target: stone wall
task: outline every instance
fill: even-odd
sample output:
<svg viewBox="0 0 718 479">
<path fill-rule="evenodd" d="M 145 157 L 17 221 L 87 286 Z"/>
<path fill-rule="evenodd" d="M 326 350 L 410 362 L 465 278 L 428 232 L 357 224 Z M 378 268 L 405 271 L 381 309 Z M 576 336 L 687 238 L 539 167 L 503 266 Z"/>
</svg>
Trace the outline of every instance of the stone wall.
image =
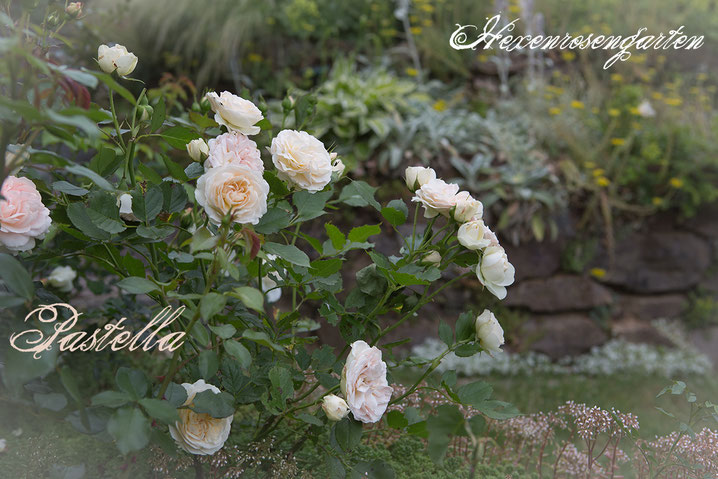
<svg viewBox="0 0 718 479">
<path fill-rule="evenodd" d="M 613 256 L 603 247 L 599 247 L 593 259 L 586 265 L 584 274 L 575 274 L 561 269 L 562 258 L 570 238 L 560 238 L 554 242 L 533 242 L 516 246 L 506 245 L 507 254 L 517 271 L 516 282 L 509 290 L 506 305 L 524 312 L 528 318 L 520 327 L 518 347 L 542 352 L 554 358 L 583 353 L 615 336 L 631 341 L 670 345 L 669 341 L 653 328 L 649 322 L 658 318 L 679 319 L 689 306 L 689 294 L 698 288 L 718 299 L 718 274 L 716 266 L 718 238 L 718 204 L 704 208 L 693 220 L 681 221 L 667 215 L 653 218 L 638 229 L 620 231 L 616 236 Z M 705 338 L 718 337 L 715 330 L 694 334 L 700 347 L 716 357 L 718 344 Z"/>
</svg>

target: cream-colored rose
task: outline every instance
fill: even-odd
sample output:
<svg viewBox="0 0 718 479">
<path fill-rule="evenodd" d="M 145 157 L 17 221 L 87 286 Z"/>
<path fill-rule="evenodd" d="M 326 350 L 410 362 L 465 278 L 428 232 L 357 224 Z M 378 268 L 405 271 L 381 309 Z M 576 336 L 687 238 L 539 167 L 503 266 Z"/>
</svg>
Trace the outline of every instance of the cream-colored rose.
<svg viewBox="0 0 718 479">
<path fill-rule="evenodd" d="M 483 220 L 477 219 L 464 223 L 459 227 L 457 235 L 458 240 L 461 245 L 470 250 L 479 250 L 490 246 L 491 240 L 486 237 L 486 233 L 489 231 Z"/>
<path fill-rule="evenodd" d="M 211 168 L 198 179 L 195 194 L 196 200 L 205 210 L 211 221 L 216 224 L 220 224 L 225 216 L 231 213 L 231 221 L 242 224 L 257 224 L 259 220 L 267 211 L 267 197 L 269 193 L 269 186 L 262 176 L 262 172 L 255 170 L 244 165 L 229 164 L 219 167 Z"/>
<path fill-rule="evenodd" d="M 289 130 L 282 130 L 272 141 L 271 148 L 272 160 L 277 170 L 279 178 L 298 188 L 312 192 L 320 191 L 331 181 L 332 169 L 332 158 L 322 142 L 313 136 L 303 131 Z"/>
<path fill-rule="evenodd" d="M 483 205 L 480 201 L 475 199 L 467 191 L 462 191 L 457 194 L 455 200 L 455 207 L 453 216 L 456 221 L 462 223 L 481 218 L 483 215 Z"/>
<path fill-rule="evenodd" d="M 412 201 L 422 203 L 425 210 L 423 215 L 427 218 L 432 218 L 440 214 L 448 217 L 451 210 L 455 205 L 456 198 L 459 188 L 456 184 L 447 183 L 440 179 L 431 179 L 420 187 L 415 193 Z"/>
<path fill-rule="evenodd" d="M 76 271 L 71 266 L 59 266 L 54 269 L 47 278 L 48 283 L 55 288 L 62 292 L 69 293 L 73 288 L 73 282 L 77 275 Z"/>
<path fill-rule="evenodd" d="M 203 138 L 199 138 L 193 140 L 188 143 L 186 147 L 189 155 L 193 161 L 200 162 L 205 157 L 209 156 L 209 147 Z"/>
<path fill-rule="evenodd" d="M 498 239 L 496 234 L 487 227 L 486 226 L 485 231 L 484 238 L 489 241 L 489 246 L 500 246 L 499 243 Z"/>
<path fill-rule="evenodd" d="M 501 352 L 500 348 L 504 343 L 504 332 L 500 324 L 492 312 L 486 309 L 475 319 L 476 339 L 485 351 L 492 353 Z"/>
<path fill-rule="evenodd" d="M 12 252 L 18 252 L 30 250 L 35 246 L 35 240 L 44 238 L 51 225 L 50 211 L 42 202 L 42 198 L 35 185 L 31 180 L 23 177 L 8 176 L 3 183 L 0 192 L 0 244 Z"/>
<path fill-rule="evenodd" d="M 205 170 L 210 168 L 233 164 L 244 165 L 252 169 L 260 172 L 264 172 L 264 165 L 261 159 L 260 152 L 255 142 L 243 134 L 236 132 L 228 132 L 208 141 L 208 155 L 207 159 L 204 163 Z"/>
<path fill-rule="evenodd" d="M 515 268 L 508 260 L 507 256 L 503 248 L 499 246 L 489 246 L 483 252 L 482 258 L 476 269 L 477 276 L 480 282 L 493 294 L 499 299 L 503 299 L 507 296 L 506 286 L 510 285 L 514 282 Z"/>
<path fill-rule="evenodd" d="M 117 44 L 112 47 L 103 44 L 98 47 L 98 62 L 100 67 L 104 72 L 109 73 L 116 71 L 121 76 L 127 76 L 134 70 L 138 62 L 138 58 L 134 54 L 129 52 L 124 46 Z"/>
<path fill-rule="evenodd" d="M 656 112 L 648 100 L 643 100 L 636 109 L 639 115 L 646 118 L 650 118 L 655 116 Z"/>
<path fill-rule="evenodd" d="M 262 130 L 254 125 L 264 118 L 260 110 L 250 101 L 242 98 L 229 92 L 225 91 L 218 95 L 214 92 L 207 93 L 206 97 L 210 103 L 212 109 L 215 113 L 214 119 L 218 124 L 223 125 L 229 130 L 238 132 L 247 135 L 256 135 Z"/>
<path fill-rule="evenodd" d="M 349 409 L 345 400 L 335 395 L 331 394 L 323 397 L 322 408 L 330 421 L 339 421 L 348 415 Z"/>
<path fill-rule="evenodd" d="M 393 391 L 386 378 L 387 366 L 383 361 L 381 351 L 375 347 L 370 347 L 365 341 L 357 341 L 351 344 L 351 349 L 342 372 L 340 388 L 355 419 L 365 423 L 374 423 L 380 420 L 388 405 Z"/>
<path fill-rule="evenodd" d="M 133 212 L 132 205 L 132 197 L 130 193 L 125 193 L 119 196 L 117 203 L 119 208 L 120 217 L 127 221 L 137 222 L 139 220 Z"/>
<path fill-rule="evenodd" d="M 199 455 L 212 455 L 222 448 L 230 433 L 233 416 L 222 418 L 215 418 L 205 413 L 197 413 L 188 408 L 179 408 L 178 413 L 181 420 L 169 426 L 170 434 L 180 448 L 189 453 Z M 182 406 L 191 406 L 196 394 L 206 390 L 211 390 L 216 394 L 221 393 L 218 388 L 201 379 L 192 384 L 188 383 L 182 384 L 187 393 L 187 399 Z"/>
<path fill-rule="evenodd" d="M 442 258 L 439 252 L 434 250 L 429 253 L 430 254 L 425 255 L 423 259 L 421 260 L 425 263 L 432 264 L 438 264 L 441 262 Z"/>
<path fill-rule="evenodd" d="M 408 187 L 412 192 L 421 187 L 428 182 L 437 178 L 435 170 L 425 167 L 407 167 L 405 171 L 405 179 Z"/>
</svg>

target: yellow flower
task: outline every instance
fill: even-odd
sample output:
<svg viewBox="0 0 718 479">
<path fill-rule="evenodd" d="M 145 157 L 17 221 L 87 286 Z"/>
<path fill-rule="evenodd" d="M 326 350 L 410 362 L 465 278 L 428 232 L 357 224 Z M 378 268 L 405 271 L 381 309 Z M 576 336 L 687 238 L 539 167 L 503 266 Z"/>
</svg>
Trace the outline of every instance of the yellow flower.
<svg viewBox="0 0 718 479">
<path fill-rule="evenodd" d="M 613 82 L 619 83 L 623 81 L 623 77 L 621 74 L 617 73 L 613 73 L 610 77 Z"/>
<path fill-rule="evenodd" d="M 585 167 L 589 169 L 591 169 L 595 168 L 596 164 L 592 161 L 589 161 L 585 162 Z"/>
<path fill-rule="evenodd" d="M 597 268 L 592 268 L 590 271 L 590 275 L 598 279 L 604 278 L 605 277 L 607 273 L 605 269 L 596 267 Z"/>
<path fill-rule="evenodd" d="M 652 204 L 655 206 L 661 206 L 663 203 L 663 199 L 659 197 L 653 197 L 652 200 Z"/>
<path fill-rule="evenodd" d="M 488 55 L 484 53 L 477 55 L 477 59 L 481 62 L 485 62 L 488 61 Z"/>
<path fill-rule="evenodd" d="M 418 75 L 418 70 L 414 68 L 408 67 L 405 71 L 407 75 L 414 77 Z"/>
<path fill-rule="evenodd" d="M 594 177 L 600 177 L 604 175 L 605 171 L 606 170 L 602 169 L 598 168 L 599 169 L 595 169 L 592 173 Z"/>
<path fill-rule="evenodd" d="M 561 57 L 566 61 L 571 61 L 575 59 L 576 58 L 576 54 L 574 52 L 570 51 L 565 51 L 561 53 Z"/>
<path fill-rule="evenodd" d="M 422 32 L 422 28 L 420 27 L 415 26 L 410 28 L 410 32 L 414 35 L 420 35 Z"/>
<path fill-rule="evenodd" d="M 599 176 L 601 177 L 596 178 L 596 182 L 599 186 L 604 187 L 608 187 L 606 186 L 610 185 L 610 180 L 607 178 L 603 176 Z"/>
<path fill-rule="evenodd" d="M 597 107 L 593 107 L 591 110 L 591 111 L 593 114 L 597 114 L 599 113 L 599 109 Z"/>
<path fill-rule="evenodd" d="M 625 144 L 625 139 L 621 138 L 613 138 L 610 140 L 612 145 L 616 146 L 620 146 L 624 144 Z"/>
<path fill-rule="evenodd" d="M 433 21 L 430 19 L 424 19 L 422 23 L 425 27 L 429 27 L 433 26 Z"/>
<path fill-rule="evenodd" d="M 432 5 L 428 4 L 424 4 L 422 5 L 421 5 L 420 9 L 428 13 L 432 13 L 434 11 L 434 7 Z"/>
<path fill-rule="evenodd" d="M 679 189 L 677 188 L 681 188 L 684 186 L 684 182 L 681 178 L 674 177 L 669 180 L 669 184 L 673 187 Z"/>
<path fill-rule="evenodd" d="M 248 56 L 248 61 L 254 63 L 258 63 L 262 61 L 262 56 L 256 53 L 250 53 Z"/>
<path fill-rule="evenodd" d="M 561 113 L 561 109 L 557 107 L 550 107 L 548 111 L 550 115 L 558 115 Z"/>
<path fill-rule="evenodd" d="M 575 109 L 584 109 L 585 106 L 583 102 L 577 100 L 573 100 L 571 103 L 571 107 Z"/>
<path fill-rule="evenodd" d="M 697 75 L 697 80 L 701 82 L 706 80 L 708 79 L 708 75 L 705 73 L 701 73 Z"/>
<path fill-rule="evenodd" d="M 620 114 L 620 110 L 616 108 L 609 108 L 608 111 L 608 115 L 612 117 L 618 117 Z"/>
<path fill-rule="evenodd" d="M 675 97 L 669 97 L 664 100 L 664 101 L 667 105 L 674 106 L 680 106 L 683 102 L 681 98 Z"/>
<path fill-rule="evenodd" d="M 629 110 L 629 112 L 633 115 L 639 116 L 640 114 L 640 112 L 638 108 L 636 107 L 630 107 Z"/>
<path fill-rule="evenodd" d="M 510 7 L 509 5 L 508 11 L 511 13 L 520 13 L 521 9 L 520 6 L 516 5 L 511 5 Z"/>
<path fill-rule="evenodd" d="M 441 99 L 439 100 L 438 100 L 433 104 L 433 108 L 437 111 L 445 111 L 447 107 L 447 104 L 445 100 Z"/>
<path fill-rule="evenodd" d="M 657 100 L 661 100 L 663 98 L 663 94 L 660 92 L 653 92 L 652 95 L 653 98 Z"/>
</svg>

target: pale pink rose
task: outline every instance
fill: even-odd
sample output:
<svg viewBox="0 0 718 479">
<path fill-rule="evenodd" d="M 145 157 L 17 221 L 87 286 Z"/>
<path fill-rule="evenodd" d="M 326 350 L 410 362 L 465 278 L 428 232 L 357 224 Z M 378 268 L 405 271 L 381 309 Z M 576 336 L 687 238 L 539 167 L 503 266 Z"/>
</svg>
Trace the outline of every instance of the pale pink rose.
<svg viewBox="0 0 718 479">
<path fill-rule="evenodd" d="M 456 205 L 457 194 L 459 190 L 459 185 L 448 183 L 440 179 L 431 179 L 424 184 L 416 191 L 412 201 L 422 203 L 425 210 L 423 215 L 427 218 L 432 218 L 440 214 L 448 217 L 452 208 Z"/>
<path fill-rule="evenodd" d="M 199 455 L 212 455 L 222 448 L 230 433 L 233 416 L 222 418 L 215 418 L 205 413 L 197 413 L 188 408 L 177 408 L 180 420 L 169 427 L 170 434 L 180 448 L 189 453 Z M 196 394 L 206 390 L 210 390 L 217 395 L 221 391 L 217 388 L 201 379 L 193 383 L 182 383 L 188 397 L 183 406 L 192 406 Z"/>
<path fill-rule="evenodd" d="M 370 347 L 365 341 L 357 341 L 351 344 L 351 349 L 342 372 L 341 385 L 342 392 L 355 419 L 365 423 L 374 423 L 380 420 L 388 405 L 393 391 L 386 378 L 387 369 L 386 363 L 382 361 L 381 351 L 375 347 Z"/>
<path fill-rule="evenodd" d="M 5 180 L 0 191 L 0 238 L 0 244 L 4 245 L 10 251 L 17 252 L 31 250 L 35 245 L 35 239 L 43 239 L 51 224 L 50 212 L 42 202 L 41 196 L 33 182 L 26 178 L 20 178 L 9 175 Z"/>
<path fill-rule="evenodd" d="M 242 224 L 257 224 L 259 220 L 267 211 L 267 197 L 269 193 L 269 185 L 264 179 L 261 172 L 241 164 L 227 164 L 227 165 L 211 168 L 198 179 L 195 197 L 197 201 L 205 210 L 211 221 L 215 224 L 220 224 L 225 216 L 231 212 L 232 216 L 231 221 Z"/>
<path fill-rule="evenodd" d="M 260 156 L 260 152 L 255 142 L 243 134 L 236 132 L 228 132 L 208 141 L 209 150 L 207 159 L 204 163 L 205 170 L 214 167 L 223 166 L 229 164 L 238 164 L 247 166 L 257 171 L 264 172 L 264 166 Z"/>
</svg>

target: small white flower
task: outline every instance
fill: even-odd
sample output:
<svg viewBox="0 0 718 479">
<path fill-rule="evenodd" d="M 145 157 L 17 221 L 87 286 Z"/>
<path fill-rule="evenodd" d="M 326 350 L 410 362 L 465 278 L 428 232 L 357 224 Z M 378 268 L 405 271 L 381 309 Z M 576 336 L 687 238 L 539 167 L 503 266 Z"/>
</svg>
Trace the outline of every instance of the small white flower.
<svg viewBox="0 0 718 479">
<path fill-rule="evenodd" d="M 515 268 L 508 260 L 507 256 L 503 248 L 499 246 L 489 246 L 483 252 L 481 262 L 477 265 L 476 270 L 477 277 L 481 283 L 493 294 L 499 299 L 503 299 L 507 296 L 506 286 L 510 285 L 514 282 Z"/>
<path fill-rule="evenodd" d="M 648 118 L 656 116 L 656 112 L 648 100 L 643 100 L 637 108 L 638 113 L 640 116 Z"/>
<path fill-rule="evenodd" d="M 441 262 L 442 258 L 439 252 L 434 250 L 426 255 L 424 257 L 422 261 L 425 263 L 432 264 L 438 264 Z"/>
<path fill-rule="evenodd" d="M 124 193 L 118 198 L 118 202 L 120 217 L 127 221 L 136 222 L 140 220 L 134 215 L 132 207 L 132 196 L 128 193 Z"/>
<path fill-rule="evenodd" d="M 416 191 L 412 201 L 422 203 L 424 210 L 424 216 L 427 218 L 432 218 L 440 214 L 448 217 L 451 210 L 456 204 L 456 198 L 459 188 L 456 184 L 447 183 L 440 179 L 431 179 L 425 183 Z"/>
<path fill-rule="evenodd" d="M 77 275 L 76 271 L 71 266 L 59 266 L 54 269 L 47 278 L 49 284 L 62 292 L 67 293 L 73 290 L 73 282 Z"/>
<path fill-rule="evenodd" d="M 341 159 L 337 158 L 337 153 L 331 153 L 330 158 L 332 162 L 332 169 L 333 173 L 337 173 L 337 176 L 341 177 L 346 169 L 345 165 Z"/>
<path fill-rule="evenodd" d="M 215 113 L 214 119 L 218 124 L 223 125 L 229 130 L 238 132 L 247 135 L 256 135 L 262 130 L 254 125 L 264 118 L 260 110 L 250 101 L 242 98 L 229 92 L 225 91 L 218 95 L 214 92 L 207 93 L 206 97 L 210 103 L 212 109 Z"/>
<path fill-rule="evenodd" d="M 429 181 L 437 178 L 436 172 L 432 168 L 422 167 L 407 167 L 405 171 L 405 179 L 408 187 L 412 192 L 421 187 Z"/>
<path fill-rule="evenodd" d="M 331 394 L 323 397 L 322 408 L 330 421 L 339 421 L 348 415 L 349 411 L 349 408 L 345 400 L 335 395 Z"/>
<path fill-rule="evenodd" d="M 109 73 L 116 71 L 121 76 L 127 76 L 134 70 L 138 62 L 138 58 L 134 54 L 129 52 L 124 46 L 117 44 L 112 47 L 103 44 L 98 47 L 98 62 L 100 67 L 104 72 Z"/>
<path fill-rule="evenodd" d="M 483 205 L 480 201 L 475 199 L 467 191 L 462 191 L 457 194 L 455 200 L 455 207 L 453 216 L 456 221 L 462 223 L 476 219 L 480 219 L 483 215 Z"/>
<path fill-rule="evenodd" d="M 209 154 L 209 147 L 203 138 L 199 138 L 193 140 L 188 143 L 186 147 L 189 155 L 193 161 L 200 162 L 205 157 Z"/>
<path fill-rule="evenodd" d="M 501 352 L 500 346 L 504 344 L 503 330 L 500 324 L 492 312 L 486 309 L 475 319 L 476 339 L 485 350 L 490 353 Z"/>
<path fill-rule="evenodd" d="M 459 227 L 457 235 L 458 240 L 461 245 L 470 250 L 479 250 L 490 246 L 491 240 L 485 236 L 490 232 L 483 220 L 477 219 L 464 223 Z"/>
</svg>

